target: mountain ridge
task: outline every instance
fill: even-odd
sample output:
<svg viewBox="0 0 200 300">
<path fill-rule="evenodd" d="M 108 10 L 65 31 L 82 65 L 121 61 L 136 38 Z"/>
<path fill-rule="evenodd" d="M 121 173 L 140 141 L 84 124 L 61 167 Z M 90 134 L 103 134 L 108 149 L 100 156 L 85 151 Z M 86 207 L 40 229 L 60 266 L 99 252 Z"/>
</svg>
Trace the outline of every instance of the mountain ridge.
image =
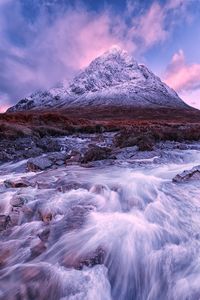
<svg viewBox="0 0 200 300">
<path fill-rule="evenodd" d="M 183 102 L 179 97 L 176 92 L 165 84 L 144 65 L 139 64 L 125 51 L 117 47 L 110 49 L 102 55 L 93 60 L 85 69 L 77 74 L 67 87 L 55 88 L 42 92 L 34 93 L 29 97 L 21 100 L 14 106 L 8 109 L 8 112 L 17 111 L 30 110 L 40 108 L 62 108 L 73 107 L 96 106 L 105 106 L 109 105 L 153 108 L 159 107 L 180 108 L 188 108 L 188 105 Z"/>
</svg>

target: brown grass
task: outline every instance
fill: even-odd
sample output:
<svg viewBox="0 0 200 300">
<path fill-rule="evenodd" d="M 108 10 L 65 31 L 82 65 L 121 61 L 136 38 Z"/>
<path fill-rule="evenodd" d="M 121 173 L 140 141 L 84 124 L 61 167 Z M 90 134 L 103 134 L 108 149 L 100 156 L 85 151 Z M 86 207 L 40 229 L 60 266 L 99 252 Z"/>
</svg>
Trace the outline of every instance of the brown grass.
<svg viewBox="0 0 200 300">
<path fill-rule="evenodd" d="M 34 135 L 39 137 L 48 136 L 56 136 L 70 134 L 76 132 L 85 132 L 89 133 L 107 131 L 121 130 L 125 136 L 131 135 L 132 137 L 139 136 L 149 136 L 153 139 L 158 140 L 175 140 L 192 139 L 196 140 L 200 139 L 200 111 L 195 109 L 178 110 L 170 109 L 134 109 L 130 107 L 125 107 L 121 108 L 117 107 L 88 107 L 83 108 L 60 110 L 33 111 L 10 113 L 0 114 L 0 138 L 16 138 L 21 136 Z"/>
</svg>

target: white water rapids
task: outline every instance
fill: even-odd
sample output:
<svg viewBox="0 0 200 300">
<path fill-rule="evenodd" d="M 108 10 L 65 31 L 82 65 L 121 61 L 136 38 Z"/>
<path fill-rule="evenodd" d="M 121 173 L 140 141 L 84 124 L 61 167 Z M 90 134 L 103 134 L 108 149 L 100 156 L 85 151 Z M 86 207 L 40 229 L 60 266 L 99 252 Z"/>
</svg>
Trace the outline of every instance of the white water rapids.
<svg viewBox="0 0 200 300">
<path fill-rule="evenodd" d="M 136 164 L 124 161 L 114 165 L 89 168 L 85 168 L 78 166 L 61 167 L 55 170 L 41 172 L 37 174 L 29 173 L 22 173 L 19 165 L 6 164 L 0 168 L 0 207 L 2 215 L 8 215 L 14 209 L 11 205 L 11 198 L 21 195 L 28 199 L 23 207 L 18 207 L 16 212 L 19 216 L 17 224 L 8 228 L 0 233 L 0 300 L 24 299 L 51 300 L 162 300 L 200 300 L 200 181 L 194 181 L 178 184 L 171 181 L 176 174 L 200 164 L 200 151 L 194 150 L 179 151 L 181 159 L 177 162 L 154 163 L 152 159 Z M 31 180 L 51 183 L 53 186 L 40 189 L 36 186 L 21 188 L 3 188 L 4 179 L 19 178 L 23 176 Z M 73 188 L 63 191 L 58 190 L 54 183 L 59 179 L 63 179 L 67 182 L 79 183 L 79 188 Z M 48 216 L 52 217 L 48 220 L 44 221 Z"/>
</svg>

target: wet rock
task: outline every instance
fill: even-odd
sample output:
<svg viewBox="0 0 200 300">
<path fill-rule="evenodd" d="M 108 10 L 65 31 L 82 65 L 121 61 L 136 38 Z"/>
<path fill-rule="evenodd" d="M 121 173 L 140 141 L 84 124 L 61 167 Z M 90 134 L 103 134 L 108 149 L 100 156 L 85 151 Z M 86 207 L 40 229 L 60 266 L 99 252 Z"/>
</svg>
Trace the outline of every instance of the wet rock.
<svg viewBox="0 0 200 300">
<path fill-rule="evenodd" d="M 66 179 L 58 179 L 55 184 L 57 190 L 64 193 L 65 192 L 69 191 L 74 189 L 75 190 L 82 188 L 84 189 L 88 189 L 88 185 L 87 184 L 83 184 L 75 181 L 69 181 Z"/>
<path fill-rule="evenodd" d="M 47 248 L 44 242 L 40 240 L 32 247 L 31 247 L 30 251 L 31 249 L 31 259 L 32 259 L 38 256 L 44 252 Z"/>
<path fill-rule="evenodd" d="M 137 143 L 139 151 L 152 151 L 154 147 L 155 143 L 155 139 L 151 136 L 143 136 Z"/>
<path fill-rule="evenodd" d="M 90 148 L 85 152 L 83 157 L 81 161 L 82 163 L 86 163 L 92 161 L 107 159 L 111 153 L 111 149 L 110 148 L 95 146 L 97 145 L 90 145 Z"/>
<path fill-rule="evenodd" d="M 20 197 L 15 197 L 10 200 L 10 204 L 15 207 L 19 207 L 23 205 L 24 203 L 24 199 Z"/>
<path fill-rule="evenodd" d="M 9 213 L 10 218 L 11 222 L 11 226 L 15 226 L 21 224 L 22 220 L 24 216 L 24 211 L 26 211 L 26 207 L 25 204 L 31 201 L 35 198 L 30 195 L 15 195 L 10 201 L 10 203 L 12 207 L 10 212 Z"/>
<path fill-rule="evenodd" d="M 43 150 L 42 149 L 37 147 L 35 143 L 35 141 L 33 137 L 19 137 L 13 140 L 4 140 L 0 141 L 0 161 L 6 162 L 7 161 L 24 159 L 37 156 L 42 154 Z"/>
<path fill-rule="evenodd" d="M 31 158 L 42 155 L 43 153 L 54 152 L 60 152 L 61 148 L 57 140 L 54 139 L 49 137 L 39 138 L 35 136 L 27 136 L 25 137 L 15 137 L 15 139 L 14 140 L 4 139 L 0 141 L 0 162 L 8 162 L 6 161 L 25 159 Z"/>
<path fill-rule="evenodd" d="M 48 182 L 36 181 L 36 185 L 38 189 L 53 189 L 55 187 L 54 183 Z"/>
<path fill-rule="evenodd" d="M 10 249 L 4 248 L 0 246 L 0 268 L 5 266 L 10 257 L 11 252 Z"/>
<path fill-rule="evenodd" d="M 29 159 L 27 158 L 38 156 L 43 154 L 43 153 L 42 149 L 41 149 L 37 147 L 32 147 L 34 148 L 28 149 L 21 151 L 21 157 L 26 158 L 24 159 Z M 18 152 L 17 155 L 18 157 L 20 154 L 20 152 Z"/>
<path fill-rule="evenodd" d="M 66 165 L 75 164 L 79 164 L 77 163 L 81 162 L 82 156 L 80 152 L 75 150 L 73 150 L 67 155 L 69 156 L 67 156 L 65 161 Z"/>
<path fill-rule="evenodd" d="M 106 253 L 106 252 L 103 248 L 99 247 L 94 251 L 83 255 L 74 255 L 74 258 L 72 255 L 63 257 L 62 263 L 65 267 L 70 268 L 72 267 L 76 269 L 81 270 L 84 266 L 91 267 L 92 267 L 99 264 L 103 264 L 105 259 Z"/>
<path fill-rule="evenodd" d="M 46 223 L 49 223 L 52 219 L 52 213 L 47 213 L 49 214 L 46 214 L 42 216 L 42 220 Z"/>
<path fill-rule="evenodd" d="M 52 213 L 48 211 L 44 211 L 40 210 L 38 211 L 39 217 L 43 222 L 47 223 L 51 222 L 51 221 L 53 217 Z"/>
<path fill-rule="evenodd" d="M 66 154 L 59 152 L 54 153 L 48 154 L 48 159 L 52 161 L 51 162 L 55 165 L 63 165 L 65 163 L 66 155 Z"/>
<path fill-rule="evenodd" d="M 49 137 L 44 137 L 40 139 L 39 139 L 36 141 L 36 145 L 40 148 L 45 152 L 56 152 L 61 150 L 61 146 L 59 145 L 58 141 Z"/>
<path fill-rule="evenodd" d="M 13 144 L 14 147 L 16 151 L 21 150 L 23 151 L 26 150 L 35 148 L 35 143 L 32 137 L 22 137 L 17 139 L 16 139 Z"/>
<path fill-rule="evenodd" d="M 85 168 L 89 168 L 87 169 L 91 168 L 100 167 L 111 166 L 115 164 L 115 160 L 111 159 L 103 159 L 105 160 L 101 160 L 91 161 L 86 163 L 82 163 L 81 166 Z"/>
<path fill-rule="evenodd" d="M 103 249 L 99 247 L 93 252 L 88 254 L 84 257 L 80 259 L 80 268 L 83 268 L 81 267 L 86 266 L 91 267 L 98 264 L 103 264 L 105 259 L 106 253 L 107 252 Z"/>
<path fill-rule="evenodd" d="M 136 146 L 138 146 L 138 149 L 141 151 L 152 151 L 155 145 L 156 141 L 156 140 L 154 136 L 151 132 L 140 132 L 140 130 L 136 131 L 132 130 L 122 130 L 121 132 L 115 135 L 114 140 L 114 145 L 121 148 Z"/>
<path fill-rule="evenodd" d="M 8 180 L 4 181 L 4 186 L 5 184 L 6 188 L 25 188 L 33 185 L 25 178 L 22 178 L 18 180 Z"/>
<path fill-rule="evenodd" d="M 27 164 L 27 168 L 29 171 L 33 171 L 33 172 L 47 169 L 51 167 L 53 163 L 48 158 L 44 157 L 38 157 L 36 158 L 32 158 L 28 160 Z"/>
<path fill-rule="evenodd" d="M 62 291 L 60 283 L 60 278 L 59 273 L 56 272 L 56 269 L 45 263 L 40 262 L 40 264 L 20 264 L 11 269 L 9 269 L 4 275 L 0 274 L 0 292 L 1 290 L 0 299 L 3 300 L 18 300 L 16 299 L 25 300 L 38 299 L 44 300 L 46 299 L 51 300 L 60 299 L 62 296 Z M 9 282 L 9 288 L 7 287 Z"/>
<path fill-rule="evenodd" d="M 19 207 L 16 207 L 12 208 L 12 209 L 9 215 L 10 216 L 10 220 L 11 226 L 15 226 L 20 224 L 21 222 L 21 209 Z"/>
<path fill-rule="evenodd" d="M 55 152 L 55 153 L 48 154 L 48 158 L 54 162 L 54 163 L 59 160 L 63 160 L 63 162 L 66 158 L 66 154 L 64 153 L 59 152 Z"/>
<path fill-rule="evenodd" d="M 49 237 L 50 232 L 50 228 L 45 228 L 45 229 L 40 231 L 38 234 L 38 236 L 42 242 L 47 242 Z"/>
<path fill-rule="evenodd" d="M 2 231 L 6 229 L 7 229 L 10 224 L 10 222 L 11 220 L 9 215 L 0 215 L 0 231 Z"/>
<path fill-rule="evenodd" d="M 21 194 L 23 195 L 14 195 L 14 197 L 10 200 L 10 204 L 15 207 L 20 207 L 24 205 L 24 204 L 30 202 L 28 201 L 33 201 L 34 197 L 33 197 L 30 195 L 25 195 Z"/>
<path fill-rule="evenodd" d="M 14 156 L 13 155 L 8 153 L 4 150 L 0 151 L 0 162 L 5 162 L 10 161 L 14 159 Z"/>
<path fill-rule="evenodd" d="M 28 205 L 23 205 L 22 208 L 23 218 L 24 222 L 29 222 L 33 220 L 36 210 L 37 205 L 35 204 L 36 205 L 32 207 L 26 206 Z"/>
<path fill-rule="evenodd" d="M 107 186 L 100 184 L 95 184 L 95 185 L 91 187 L 90 192 L 93 193 L 101 195 L 103 195 L 110 190 L 109 189 Z"/>
<path fill-rule="evenodd" d="M 55 161 L 57 162 L 55 163 L 57 166 L 61 166 L 64 165 L 65 161 L 61 160 L 57 160 L 59 161 Z"/>
<path fill-rule="evenodd" d="M 138 140 L 136 134 L 134 134 L 131 132 L 124 130 L 122 130 L 114 136 L 113 142 L 116 147 L 124 148 L 129 147 L 131 147 L 137 145 Z"/>
<path fill-rule="evenodd" d="M 173 182 L 179 183 L 184 182 L 186 182 L 192 180 L 200 180 L 200 165 L 195 167 L 190 170 L 186 170 L 180 174 L 178 174 L 173 178 Z"/>
<path fill-rule="evenodd" d="M 67 211 L 65 216 L 60 220 L 53 224 L 51 228 L 51 232 L 49 238 L 50 241 L 53 245 L 62 235 L 62 234 L 73 230 L 77 230 L 81 228 L 84 224 L 86 220 L 87 216 L 91 211 L 95 209 L 96 208 L 90 205 L 85 206 L 79 205 L 77 205 L 72 207 Z"/>
</svg>

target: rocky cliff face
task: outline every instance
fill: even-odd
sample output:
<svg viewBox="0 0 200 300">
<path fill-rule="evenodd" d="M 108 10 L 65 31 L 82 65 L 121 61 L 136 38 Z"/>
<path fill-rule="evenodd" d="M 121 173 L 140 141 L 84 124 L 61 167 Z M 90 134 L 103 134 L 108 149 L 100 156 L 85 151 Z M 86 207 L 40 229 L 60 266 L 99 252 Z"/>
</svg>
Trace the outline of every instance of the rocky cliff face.
<svg viewBox="0 0 200 300">
<path fill-rule="evenodd" d="M 131 106 L 139 108 L 155 108 L 159 107 L 180 108 L 184 108 L 188 107 L 179 97 L 176 92 L 166 85 L 145 66 L 139 64 L 125 51 L 118 48 L 112 48 L 101 56 L 92 61 L 87 68 L 75 76 L 72 82 L 65 87 L 50 89 L 50 90 L 33 94 L 29 97 L 21 100 L 14 106 L 9 109 L 9 111 L 18 111 L 53 107 L 57 108 L 89 106 L 104 106 L 108 105 L 117 106 Z"/>
</svg>

